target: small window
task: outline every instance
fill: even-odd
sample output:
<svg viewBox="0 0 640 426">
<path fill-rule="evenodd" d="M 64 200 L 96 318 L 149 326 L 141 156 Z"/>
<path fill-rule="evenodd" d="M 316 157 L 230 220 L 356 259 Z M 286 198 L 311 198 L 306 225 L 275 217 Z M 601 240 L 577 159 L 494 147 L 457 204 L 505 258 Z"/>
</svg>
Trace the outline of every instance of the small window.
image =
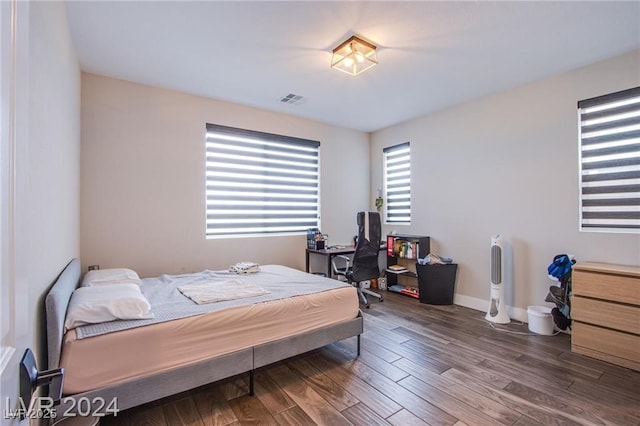
<svg viewBox="0 0 640 426">
<path fill-rule="evenodd" d="M 405 143 L 389 147 L 383 149 L 386 203 L 385 216 L 385 222 L 389 224 L 410 224 L 411 218 L 411 187 L 410 170 L 411 172 L 410 142 Z"/>
<path fill-rule="evenodd" d="M 211 124 L 206 125 L 206 238 L 243 236 L 295 234 L 306 233 L 307 228 L 319 228 L 319 142 Z"/>
<path fill-rule="evenodd" d="M 578 102 L 580 153 L 580 230 L 585 231 L 640 233 L 640 87 L 630 89 Z"/>
</svg>

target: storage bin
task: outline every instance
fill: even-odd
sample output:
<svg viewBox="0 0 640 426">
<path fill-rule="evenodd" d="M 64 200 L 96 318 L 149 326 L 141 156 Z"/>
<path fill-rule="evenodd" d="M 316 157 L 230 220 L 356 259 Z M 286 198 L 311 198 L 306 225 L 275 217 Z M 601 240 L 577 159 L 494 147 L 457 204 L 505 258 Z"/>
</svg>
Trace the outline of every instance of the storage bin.
<svg viewBox="0 0 640 426">
<path fill-rule="evenodd" d="M 528 306 L 527 312 L 528 314 L 528 327 L 531 332 L 542 335 L 554 335 L 554 324 L 553 317 L 551 313 L 551 308 L 544 306 Z"/>
<path fill-rule="evenodd" d="M 426 265 L 416 264 L 416 268 L 418 277 L 419 299 L 421 303 L 437 305 L 448 305 L 453 304 L 457 271 L 457 264 L 428 264 Z"/>
</svg>

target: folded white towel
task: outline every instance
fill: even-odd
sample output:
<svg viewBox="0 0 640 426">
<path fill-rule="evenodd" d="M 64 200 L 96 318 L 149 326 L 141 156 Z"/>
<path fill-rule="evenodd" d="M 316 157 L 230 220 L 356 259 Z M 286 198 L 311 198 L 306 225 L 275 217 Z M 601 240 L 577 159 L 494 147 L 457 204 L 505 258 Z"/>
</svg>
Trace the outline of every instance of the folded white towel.
<svg viewBox="0 0 640 426">
<path fill-rule="evenodd" d="M 239 274 L 243 274 L 254 273 L 259 272 L 259 264 L 252 262 L 239 262 L 234 265 L 230 266 L 229 271 Z"/>
<path fill-rule="evenodd" d="M 209 281 L 201 282 L 179 286 L 178 289 L 181 293 L 198 304 L 203 304 L 243 298 L 258 296 L 270 293 L 264 289 L 253 284 L 236 279 L 223 281 Z"/>
</svg>

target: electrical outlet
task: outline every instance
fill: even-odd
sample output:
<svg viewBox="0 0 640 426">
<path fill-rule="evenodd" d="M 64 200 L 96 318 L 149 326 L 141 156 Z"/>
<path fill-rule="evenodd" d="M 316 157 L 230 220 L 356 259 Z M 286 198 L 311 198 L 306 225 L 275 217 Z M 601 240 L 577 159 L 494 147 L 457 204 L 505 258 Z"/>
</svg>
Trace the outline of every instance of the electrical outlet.
<svg viewBox="0 0 640 426">
<path fill-rule="evenodd" d="M 88 268 L 89 271 L 95 270 L 99 270 L 100 268 L 100 266 L 98 265 L 90 265 Z"/>
</svg>

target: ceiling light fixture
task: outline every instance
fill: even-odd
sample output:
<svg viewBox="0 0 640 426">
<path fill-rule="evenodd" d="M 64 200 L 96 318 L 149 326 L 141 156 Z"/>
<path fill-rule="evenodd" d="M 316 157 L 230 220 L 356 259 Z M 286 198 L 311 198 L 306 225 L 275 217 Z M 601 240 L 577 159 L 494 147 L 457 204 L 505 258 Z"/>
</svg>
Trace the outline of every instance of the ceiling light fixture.
<svg viewBox="0 0 640 426">
<path fill-rule="evenodd" d="M 331 66 L 333 68 L 354 76 L 359 74 L 370 68 L 378 63 L 376 51 L 376 46 L 355 36 L 352 36 L 337 47 L 333 51 Z"/>
</svg>

